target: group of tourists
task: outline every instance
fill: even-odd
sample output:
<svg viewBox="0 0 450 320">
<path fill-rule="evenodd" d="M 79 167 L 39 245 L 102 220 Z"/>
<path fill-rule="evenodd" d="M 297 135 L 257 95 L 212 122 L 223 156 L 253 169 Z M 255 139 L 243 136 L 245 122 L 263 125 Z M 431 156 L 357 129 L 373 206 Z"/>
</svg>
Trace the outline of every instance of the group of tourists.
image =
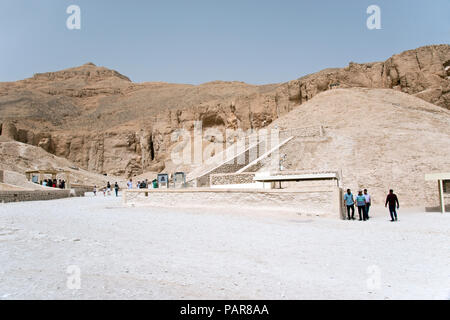
<svg viewBox="0 0 450 320">
<path fill-rule="evenodd" d="M 358 191 L 358 196 L 354 197 L 350 189 L 347 189 L 347 192 L 344 196 L 344 204 L 347 210 L 347 216 L 348 220 L 355 220 L 355 203 L 358 209 L 359 221 L 369 221 L 369 211 L 372 203 L 372 199 L 370 195 L 366 189 Z M 392 222 L 397 221 L 397 211 L 399 208 L 399 202 L 397 196 L 391 188 L 386 198 L 385 207 L 389 206 L 389 210 Z"/>
<path fill-rule="evenodd" d="M 109 195 L 107 196 L 111 195 L 111 185 L 109 181 L 108 180 L 106 187 L 104 187 L 100 190 L 102 191 L 104 196 Z M 118 197 L 118 195 L 120 188 L 117 182 L 115 182 L 114 186 L 115 196 Z M 95 185 L 93 189 L 94 196 L 98 195 L 97 194 L 97 186 Z"/>
<path fill-rule="evenodd" d="M 145 181 L 138 181 L 136 185 L 136 188 L 139 189 L 144 189 L 148 188 L 148 179 L 145 179 Z"/>
<path fill-rule="evenodd" d="M 114 188 L 115 195 L 117 198 L 120 188 L 117 182 L 115 182 L 114 186 L 111 185 L 109 181 L 108 181 L 106 186 L 100 189 L 104 196 L 109 195 L 107 196 L 111 195 L 112 188 L 113 190 Z M 146 179 L 141 181 L 137 181 L 137 182 L 135 186 L 137 189 L 144 189 L 157 188 L 157 186 L 155 186 L 156 178 L 155 180 L 151 182 Z M 133 182 L 131 178 L 127 183 L 127 188 L 129 189 L 133 189 Z M 95 197 L 96 196 L 98 191 L 98 189 L 96 185 L 95 185 L 93 189 L 93 193 Z"/>
<path fill-rule="evenodd" d="M 134 186 L 138 189 L 147 189 L 158 188 L 157 180 L 155 179 L 152 181 L 151 182 L 146 179 L 142 181 L 137 181 L 136 185 Z M 127 188 L 129 189 L 133 189 L 133 181 L 134 180 L 130 179 L 129 180 L 127 183 Z"/>
<path fill-rule="evenodd" d="M 51 187 L 55 188 L 64 189 L 66 184 L 65 180 L 58 179 L 45 179 L 39 183 L 43 186 Z"/>
</svg>

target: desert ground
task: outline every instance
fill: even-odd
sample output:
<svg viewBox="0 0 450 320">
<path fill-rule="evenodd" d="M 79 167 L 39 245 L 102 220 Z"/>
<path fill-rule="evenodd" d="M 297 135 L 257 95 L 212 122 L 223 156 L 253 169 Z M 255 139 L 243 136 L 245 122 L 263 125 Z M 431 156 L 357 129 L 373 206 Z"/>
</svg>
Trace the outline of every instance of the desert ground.
<svg viewBox="0 0 450 320">
<path fill-rule="evenodd" d="M 228 210 L 224 208 L 210 208 L 206 210 L 156 207 L 124 207 L 120 198 L 88 195 L 83 198 L 73 198 L 42 202 L 29 202 L 0 204 L 0 299 L 450 299 L 450 253 L 448 249 L 450 234 L 450 214 L 426 213 L 418 209 L 400 209 L 398 222 L 391 223 L 385 207 L 374 207 L 368 222 L 338 220 L 334 218 L 300 216 L 295 213 Z M 80 270 L 80 289 L 73 287 L 74 270 Z"/>
</svg>

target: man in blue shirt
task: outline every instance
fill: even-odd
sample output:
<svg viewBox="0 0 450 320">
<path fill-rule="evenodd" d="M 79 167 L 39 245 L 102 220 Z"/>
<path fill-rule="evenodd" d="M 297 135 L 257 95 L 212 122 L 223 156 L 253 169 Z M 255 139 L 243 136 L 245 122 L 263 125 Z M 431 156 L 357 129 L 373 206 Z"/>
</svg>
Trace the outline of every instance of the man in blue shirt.
<svg viewBox="0 0 450 320">
<path fill-rule="evenodd" d="M 366 199 L 361 190 L 360 192 L 359 190 L 358 195 L 356 198 L 356 203 L 358 208 L 359 220 L 360 221 L 364 220 L 365 221 L 367 220 L 366 205 Z"/>
<path fill-rule="evenodd" d="M 354 199 L 353 194 L 352 194 L 350 189 L 347 189 L 347 193 L 344 196 L 344 205 L 346 206 L 347 210 L 348 220 L 352 220 L 356 219 L 354 217 L 355 210 L 354 205 Z M 350 210 L 352 211 L 352 215 L 350 217 Z"/>
</svg>

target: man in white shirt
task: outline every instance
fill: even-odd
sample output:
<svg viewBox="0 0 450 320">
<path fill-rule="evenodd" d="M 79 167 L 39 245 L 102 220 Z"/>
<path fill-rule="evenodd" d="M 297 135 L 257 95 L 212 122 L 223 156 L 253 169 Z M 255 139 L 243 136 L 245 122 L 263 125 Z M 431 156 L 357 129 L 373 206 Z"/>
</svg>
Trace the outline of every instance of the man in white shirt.
<svg viewBox="0 0 450 320">
<path fill-rule="evenodd" d="M 127 183 L 127 185 L 128 189 L 132 189 L 132 179 L 130 179 Z"/>
<path fill-rule="evenodd" d="M 366 200 L 366 209 L 367 219 L 369 219 L 369 211 L 371 204 L 371 196 L 368 194 L 367 189 L 364 189 L 364 196 Z"/>
</svg>

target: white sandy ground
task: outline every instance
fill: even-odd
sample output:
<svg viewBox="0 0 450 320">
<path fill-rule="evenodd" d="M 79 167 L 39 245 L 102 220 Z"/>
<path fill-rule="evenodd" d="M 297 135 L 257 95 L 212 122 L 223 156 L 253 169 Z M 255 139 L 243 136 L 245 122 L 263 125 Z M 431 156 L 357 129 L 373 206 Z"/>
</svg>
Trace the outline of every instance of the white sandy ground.
<svg viewBox="0 0 450 320">
<path fill-rule="evenodd" d="M 450 299 L 450 214 L 400 211 L 400 222 L 391 223 L 384 208 L 375 209 L 369 222 L 345 221 L 329 218 L 303 217 L 294 213 L 256 212 L 230 212 L 225 209 L 177 209 L 146 207 L 123 207 L 120 198 L 96 197 L 75 198 L 41 202 L 0 204 L 0 299 L 285 299 Z M 81 290 L 67 289 L 67 267 L 77 265 L 81 271 Z M 377 283 L 377 269 L 380 277 Z"/>
</svg>

